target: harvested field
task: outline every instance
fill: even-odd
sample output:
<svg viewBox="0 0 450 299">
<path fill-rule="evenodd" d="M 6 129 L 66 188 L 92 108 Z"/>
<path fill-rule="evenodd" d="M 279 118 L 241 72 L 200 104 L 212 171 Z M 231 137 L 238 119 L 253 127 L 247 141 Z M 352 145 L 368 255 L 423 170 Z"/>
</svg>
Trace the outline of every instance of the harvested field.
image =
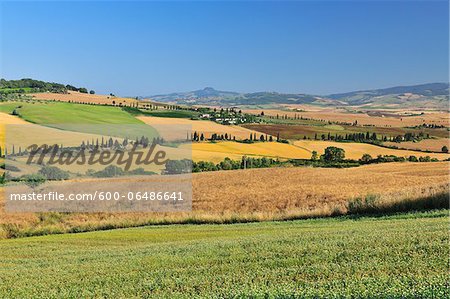
<svg viewBox="0 0 450 299">
<path fill-rule="evenodd" d="M 313 151 L 317 151 L 319 155 L 324 153 L 326 147 L 332 146 L 344 149 L 345 151 L 345 157 L 349 159 L 360 159 L 363 154 L 368 154 L 375 158 L 378 155 L 394 155 L 400 157 L 408 157 L 412 155 L 418 157 L 424 156 L 429 156 L 432 158 L 436 158 L 440 160 L 444 160 L 450 157 L 450 154 L 438 153 L 428 153 L 409 150 L 403 150 L 391 149 L 369 144 L 363 143 L 352 143 L 342 142 L 307 140 L 302 140 L 298 141 L 294 141 L 294 145 L 298 147 L 306 150 L 311 152 Z"/>
<path fill-rule="evenodd" d="M 317 135 L 319 139 L 322 134 L 327 136 L 329 132 L 332 136 L 339 135 L 345 136 L 346 134 L 365 133 L 369 132 L 371 134 L 376 133 L 380 139 L 382 136 L 393 137 L 410 133 L 417 135 L 423 133 L 426 137 L 427 133 L 430 137 L 443 138 L 448 138 L 449 134 L 448 130 L 444 128 L 435 129 L 427 128 L 418 129 L 394 127 L 367 127 L 343 125 L 315 125 L 293 124 L 244 124 L 243 127 L 275 136 L 279 134 L 281 139 L 292 139 L 297 140 L 302 139 L 305 137 L 312 139 Z"/>
<path fill-rule="evenodd" d="M 5 129 L 6 125 L 7 125 L 30 124 L 25 121 L 15 116 L 13 116 L 9 114 L 0 112 L 0 146 L 3 147 L 5 143 Z"/>
<path fill-rule="evenodd" d="M 425 139 L 418 142 L 399 142 L 401 143 L 393 142 L 384 142 L 383 144 L 387 146 L 394 146 L 399 148 L 400 149 L 405 149 L 425 151 L 441 152 L 443 146 L 448 146 L 446 147 L 450 149 L 450 139 L 446 138 L 443 138 L 439 139 Z"/>
<path fill-rule="evenodd" d="M 53 128 L 37 125 L 23 120 L 19 117 L 0 112 L 0 144 L 2 148 L 5 144 L 5 130 L 8 125 L 15 125 L 8 127 L 8 136 L 13 136 L 14 140 L 7 140 L 10 146 L 13 142 L 16 147 L 26 147 L 32 144 L 62 144 L 65 146 L 79 146 L 84 141 L 99 138 L 102 136 L 91 134 L 67 131 L 60 130 Z"/>
<path fill-rule="evenodd" d="M 348 169 L 296 168 L 278 168 L 199 173 L 193 175 L 193 211 L 180 213 L 89 213 L 85 214 L 75 213 L 52 213 L 47 215 L 40 213 L 5 213 L 4 209 L 0 208 L 0 223 L 3 229 L 2 237 L 8 237 L 15 232 L 18 236 L 31 234 L 92 230 L 102 227 L 123 227 L 156 223 L 182 223 L 186 221 L 211 222 L 227 222 L 233 219 L 243 221 L 255 221 L 279 219 L 287 219 L 310 216 L 326 216 L 337 212 L 346 213 L 348 200 L 369 195 L 377 196 L 379 205 L 386 205 L 407 200 L 414 200 L 429 197 L 448 196 L 449 162 L 423 163 L 411 163 L 407 162 L 371 165 Z"/>
<path fill-rule="evenodd" d="M 68 94 L 50 93 L 37 93 L 31 94 L 32 98 L 38 100 L 45 100 L 63 102 L 94 104 L 107 105 L 118 105 L 129 106 L 130 104 L 134 104 L 138 102 L 136 99 L 116 97 L 107 95 L 87 94 L 73 91 L 69 91 Z"/>
<path fill-rule="evenodd" d="M 350 113 L 337 108 L 335 109 L 327 109 L 315 111 L 303 111 L 281 110 L 273 110 L 265 109 L 261 110 L 251 109 L 243 110 L 244 113 L 259 114 L 263 111 L 266 116 L 280 116 L 288 115 L 290 118 L 295 116 L 312 119 L 319 120 L 336 122 L 351 123 L 357 121 L 359 125 L 372 125 L 380 127 L 410 127 L 425 124 L 423 123 L 430 124 L 443 125 L 447 127 L 449 126 L 450 118 L 449 113 L 443 112 L 427 112 L 422 115 L 416 116 L 403 116 L 399 114 L 382 114 L 379 116 L 371 116 L 365 113 Z"/>
<path fill-rule="evenodd" d="M 251 133 L 258 133 L 258 138 L 261 133 L 238 126 L 234 125 L 225 125 L 219 124 L 215 122 L 207 120 L 192 120 L 181 118 L 153 117 L 143 116 L 138 117 L 138 119 L 151 126 L 159 127 L 175 125 L 179 125 L 187 128 L 191 128 L 192 132 L 196 132 L 199 134 L 203 133 L 205 138 L 210 138 L 212 134 L 216 134 L 223 135 L 227 134 L 235 137 L 239 140 L 248 139 Z"/>
</svg>

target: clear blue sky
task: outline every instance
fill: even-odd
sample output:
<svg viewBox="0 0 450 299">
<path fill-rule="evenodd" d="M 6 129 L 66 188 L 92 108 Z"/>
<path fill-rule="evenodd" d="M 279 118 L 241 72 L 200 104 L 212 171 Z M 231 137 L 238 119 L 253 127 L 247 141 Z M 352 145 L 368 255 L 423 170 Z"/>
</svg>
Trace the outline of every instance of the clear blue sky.
<svg viewBox="0 0 450 299">
<path fill-rule="evenodd" d="M 28 77 L 86 87 L 104 93 L 132 96 L 194 90 L 209 86 L 217 89 L 246 92 L 259 91 L 299 92 L 321 94 L 431 82 L 448 82 L 449 54 L 449 10 L 447 1 L 371 1 L 223 2 L 109 2 L 3 2 L 1 8 L 1 53 L 0 76 L 9 79 Z"/>
</svg>

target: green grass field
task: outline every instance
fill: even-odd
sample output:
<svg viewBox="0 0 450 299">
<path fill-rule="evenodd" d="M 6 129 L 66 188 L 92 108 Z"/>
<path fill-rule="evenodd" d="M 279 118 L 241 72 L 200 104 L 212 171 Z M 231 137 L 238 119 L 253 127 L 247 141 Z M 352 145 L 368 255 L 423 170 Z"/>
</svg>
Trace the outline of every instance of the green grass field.
<svg viewBox="0 0 450 299">
<path fill-rule="evenodd" d="M 65 130 L 112 136 L 133 138 L 144 136 L 152 137 L 157 135 L 156 131 L 152 128 L 120 108 L 107 106 L 74 104 L 70 103 L 34 102 L 7 102 L 0 105 L 0 112 L 10 113 L 15 109 L 24 120 L 34 123 Z"/>
<path fill-rule="evenodd" d="M 43 297 L 48 298 L 193 298 L 197 297 L 220 298 L 240 297 L 263 298 L 418 298 L 448 298 L 448 258 L 449 254 L 448 211 L 426 212 L 376 218 L 340 218 L 225 225 L 179 225 L 147 227 L 66 235 L 57 235 L 0 241 L 0 297 L 17 298 Z"/>
<path fill-rule="evenodd" d="M 152 111 L 142 111 L 142 115 L 147 116 L 163 117 L 170 118 L 185 118 L 189 119 L 194 118 L 198 118 L 199 114 L 200 113 L 192 111 L 186 110 L 156 110 Z"/>
</svg>

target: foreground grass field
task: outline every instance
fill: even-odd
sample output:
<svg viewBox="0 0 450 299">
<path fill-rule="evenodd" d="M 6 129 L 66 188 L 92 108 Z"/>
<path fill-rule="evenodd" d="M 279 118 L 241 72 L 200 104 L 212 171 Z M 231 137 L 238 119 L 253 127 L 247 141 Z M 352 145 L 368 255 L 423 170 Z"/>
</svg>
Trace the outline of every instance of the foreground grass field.
<svg viewBox="0 0 450 299">
<path fill-rule="evenodd" d="M 343 218 L 226 225 L 180 225 L 126 229 L 70 235 L 60 235 L 0 241 L 0 297 L 21 298 L 221 298 L 241 297 L 262 298 L 293 298 L 448 298 L 449 291 L 447 287 L 449 246 L 448 223 L 448 210 L 428 213 L 408 214 L 378 218 Z"/>
</svg>

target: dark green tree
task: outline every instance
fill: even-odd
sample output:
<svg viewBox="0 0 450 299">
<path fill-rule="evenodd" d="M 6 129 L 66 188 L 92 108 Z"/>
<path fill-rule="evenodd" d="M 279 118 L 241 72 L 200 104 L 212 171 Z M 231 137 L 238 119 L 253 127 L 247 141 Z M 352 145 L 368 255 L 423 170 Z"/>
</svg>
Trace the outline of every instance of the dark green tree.
<svg viewBox="0 0 450 299">
<path fill-rule="evenodd" d="M 345 159 L 345 150 L 340 148 L 334 147 L 327 147 L 325 150 L 324 156 L 323 156 L 325 161 L 330 162 L 337 162 L 341 161 Z"/>
</svg>

